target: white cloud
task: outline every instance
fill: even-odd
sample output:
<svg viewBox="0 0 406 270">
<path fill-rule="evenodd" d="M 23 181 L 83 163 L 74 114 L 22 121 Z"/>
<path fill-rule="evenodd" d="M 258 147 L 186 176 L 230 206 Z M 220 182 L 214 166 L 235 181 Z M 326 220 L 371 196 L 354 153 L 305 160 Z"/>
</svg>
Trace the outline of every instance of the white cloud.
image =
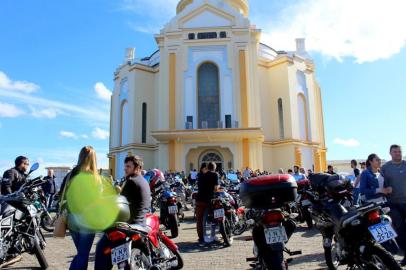
<svg viewBox="0 0 406 270">
<path fill-rule="evenodd" d="M 341 145 L 347 147 L 356 147 L 360 146 L 360 142 L 357 140 L 353 138 L 348 139 L 336 138 L 335 137 L 334 142 L 333 140 L 334 144 Z"/>
<path fill-rule="evenodd" d="M 94 85 L 94 89 L 98 96 L 100 98 L 104 100 L 110 101 L 112 93 L 102 82 L 98 82 Z"/>
<path fill-rule="evenodd" d="M 107 139 L 109 136 L 109 131 L 98 128 L 95 128 L 92 132 L 92 136 L 96 139 L 103 140 Z"/>
<path fill-rule="evenodd" d="M 30 93 L 34 92 L 39 89 L 39 86 L 33 83 L 25 81 L 14 81 L 7 76 L 4 72 L 0 71 L 0 89 L 7 90 L 11 90 L 20 91 L 26 93 Z"/>
<path fill-rule="evenodd" d="M 38 109 L 34 107 L 30 106 L 31 111 L 31 115 L 36 118 L 43 118 L 52 119 L 56 118 L 59 113 L 57 109 L 53 108 L 50 108 Z"/>
<path fill-rule="evenodd" d="M 64 130 L 60 131 L 60 135 L 63 137 L 75 139 L 77 139 L 77 135 L 73 132 L 67 131 L 62 131 Z"/>
<path fill-rule="evenodd" d="M 284 9 L 279 16 L 266 19 L 262 16 L 260 20 L 256 22 L 260 28 L 263 28 L 263 41 L 278 50 L 294 50 L 294 38 L 305 37 L 308 51 L 316 51 L 328 57 L 333 57 L 339 60 L 345 57 L 354 57 L 358 63 L 369 62 L 388 58 L 399 52 L 406 42 L 406 17 L 403 13 L 406 9 L 406 0 L 390 0 L 386 1 L 376 0 L 299 0 Z"/>
<path fill-rule="evenodd" d="M 0 101 L 0 117 L 9 118 L 13 118 L 18 117 L 25 114 L 26 113 L 14 105 L 13 104 L 5 103 L 1 103 Z"/>
<path fill-rule="evenodd" d="M 49 99 L 41 98 L 19 93 L 9 91 L 5 91 L 0 89 L 0 96 L 11 98 L 17 102 L 22 103 L 27 105 L 36 106 L 47 108 L 52 108 L 60 113 L 63 112 L 70 114 L 77 117 L 88 119 L 94 121 L 99 121 L 104 123 L 108 123 L 110 116 L 109 111 L 104 111 L 93 108 L 91 110 L 87 107 L 83 107 Z"/>
<path fill-rule="evenodd" d="M 87 134 L 83 134 L 82 133 L 81 138 L 86 139 L 90 138 L 89 137 Z"/>
</svg>

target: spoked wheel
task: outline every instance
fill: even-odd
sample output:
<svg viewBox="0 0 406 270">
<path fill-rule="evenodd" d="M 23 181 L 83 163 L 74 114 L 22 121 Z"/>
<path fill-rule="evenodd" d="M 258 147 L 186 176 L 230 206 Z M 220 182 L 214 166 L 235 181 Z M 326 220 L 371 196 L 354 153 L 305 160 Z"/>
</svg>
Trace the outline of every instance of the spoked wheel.
<svg viewBox="0 0 406 270">
<path fill-rule="evenodd" d="M 146 270 L 150 269 L 150 265 L 149 261 L 147 257 L 141 250 L 134 248 L 131 252 L 131 258 L 130 265 L 124 270 Z"/>
</svg>

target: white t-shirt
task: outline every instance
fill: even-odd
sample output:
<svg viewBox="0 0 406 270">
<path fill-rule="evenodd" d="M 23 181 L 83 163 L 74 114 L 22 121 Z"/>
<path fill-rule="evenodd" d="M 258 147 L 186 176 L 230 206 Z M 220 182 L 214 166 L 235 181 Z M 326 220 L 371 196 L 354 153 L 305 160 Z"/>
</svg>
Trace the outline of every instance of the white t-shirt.
<svg viewBox="0 0 406 270">
<path fill-rule="evenodd" d="M 244 178 L 249 178 L 251 176 L 251 172 L 253 172 L 249 169 L 245 169 L 247 170 L 244 170 L 243 175 Z"/>
<path fill-rule="evenodd" d="M 192 180 L 196 180 L 197 178 L 197 173 L 198 175 L 197 171 L 193 171 L 189 174 L 191 174 L 191 178 Z"/>
</svg>

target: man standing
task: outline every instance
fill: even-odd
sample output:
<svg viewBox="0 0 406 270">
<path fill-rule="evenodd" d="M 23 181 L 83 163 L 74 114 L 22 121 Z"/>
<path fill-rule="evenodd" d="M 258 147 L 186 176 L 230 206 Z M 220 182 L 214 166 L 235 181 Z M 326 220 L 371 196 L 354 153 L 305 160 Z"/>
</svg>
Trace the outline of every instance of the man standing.
<svg viewBox="0 0 406 270">
<path fill-rule="evenodd" d="M 8 170 L 4 172 L 1 187 L 1 193 L 2 195 L 6 195 L 14 192 L 20 189 L 20 188 L 26 181 L 27 174 L 26 176 L 26 174 L 29 169 L 29 162 L 28 158 L 23 156 L 20 156 L 15 159 L 15 167 Z"/>
<path fill-rule="evenodd" d="M 190 179 L 191 179 L 190 183 L 193 187 L 195 184 L 197 179 L 198 173 L 195 168 L 194 170 L 190 172 Z"/>
<path fill-rule="evenodd" d="M 125 158 L 125 182 L 121 192 L 122 196 L 126 197 L 129 203 L 130 211 L 130 219 L 127 223 L 133 224 L 137 224 L 142 226 L 146 226 L 146 215 L 149 211 L 151 204 L 151 197 L 150 188 L 147 182 L 141 174 L 143 166 L 143 160 L 137 156 L 129 156 Z M 95 269 L 100 270 L 108 270 L 112 269 L 112 264 L 110 256 L 106 256 L 104 253 L 104 249 L 109 245 L 109 240 L 105 234 L 97 244 L 95 260 Z"/>
<path fill-rule="evenodd" d="M 296 181 L 299 181 L 305 179 L 305 175 L 301 173 L 300 174 L 299 167 L 300 166 L 294 166 L 294 173 L 293 175 Z"/>
<path fill-rule="evenodd" d="M 207 215 L 207 212 L 210 202 L 218 188 L 220 184 L 219 177 L 215 171 L 216 169 L 216 165 L 213 161 L 208 164 L 208 172 L 205 173 L 199 176 L 198 183 L 198 191 L 196 201 L 196 212 L 198 240 L 200 243 L 204 243 L 204 216 Z"/>
<path fill-rule="evenodd" d="M 44 192 L 44 194 L 47 199 L 47 206 L 50 207 L 51 207 L 54 195 L 56 192 L 55 179 L 54 172 L 52 169 L 48 169 L 48 174 L 44 179 L 46 182 L 42 185 L 42 189 Z"/>
<path fill-rule="evenodd" d="M 353 170 L 354 181 L 353 186 L 354 186 L 353 195 L 354 205 L 359 205 L 360 199 L 360 177 L 361 173 L 359 169 L 357 168 L 358 164 L 356 160 L 351 160 L 351 167 Z"/>
<path fill-rule="evenodd" d="M 401 249 L 406 252 L 406 162 L 402 158 L 402 151 L 401 146 L 397 145 L 392 145 L 390 148 L 390 153 L 392 160 L 383 165 L 381 169 L 381 174 L 384 178 L 384 187 L 392 188 L 392 192 L 389 197 L 390 215 L 393 221 L 393 224 L 398 235 L 397 241 Z M 405 256 L 401 263 L 402 266 L 406 266 L 406 253 Z"/>
<path fill-rule="evenodd" d="M 251 177 L 252 170 L 248 167 L 246 167 L 246 168 L 243 172 L 243 178 L 246 178 L 247 179 Z"/>
<path fill-rule="evenodd" d="M 328 169 L 327 174 L 333 175 L 337 174 L 334 172 L 334 167 L 332 165 L 328 165 Z"/>
</svg>

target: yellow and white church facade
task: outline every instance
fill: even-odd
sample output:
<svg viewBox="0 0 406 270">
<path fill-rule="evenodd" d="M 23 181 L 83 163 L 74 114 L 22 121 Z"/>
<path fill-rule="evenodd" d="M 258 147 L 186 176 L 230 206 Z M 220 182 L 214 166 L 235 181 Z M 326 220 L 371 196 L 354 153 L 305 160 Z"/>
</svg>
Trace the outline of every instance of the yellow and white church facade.
<svg viewBox="0 0 406 270">
<path fill-rule="evenodd" d="M 145 168 L 157 168 L 174 171 L 198 169 L 202 162 L 213 161 L 225 170 L 249 168 L 276 172 L 280 168 L 291 168 L 294 164 L 319 171 L 326 170 L 326 158 L 321 91 L 315 76 L 315 65 L 306 52 L 304 39 L 296 39 L 296 52 L 275 51 L 269 45 L 260 43 L 261 31 L 249 22 L 249 0 L 181 0 L 177 7 L 177 13 L 155 37 L 159 49 L 150 56 L 141 59 L 135 58 L 133 49 L 128 49 L 125 63 L 118 67 L 115 73 L 115 84 L 111 102 L 110 150 L 109 154 L 110 168 L 114 177 L 123 177 L 123 161 L 128 154 L 139 155 L 144 159 Z"/>
</svg>

